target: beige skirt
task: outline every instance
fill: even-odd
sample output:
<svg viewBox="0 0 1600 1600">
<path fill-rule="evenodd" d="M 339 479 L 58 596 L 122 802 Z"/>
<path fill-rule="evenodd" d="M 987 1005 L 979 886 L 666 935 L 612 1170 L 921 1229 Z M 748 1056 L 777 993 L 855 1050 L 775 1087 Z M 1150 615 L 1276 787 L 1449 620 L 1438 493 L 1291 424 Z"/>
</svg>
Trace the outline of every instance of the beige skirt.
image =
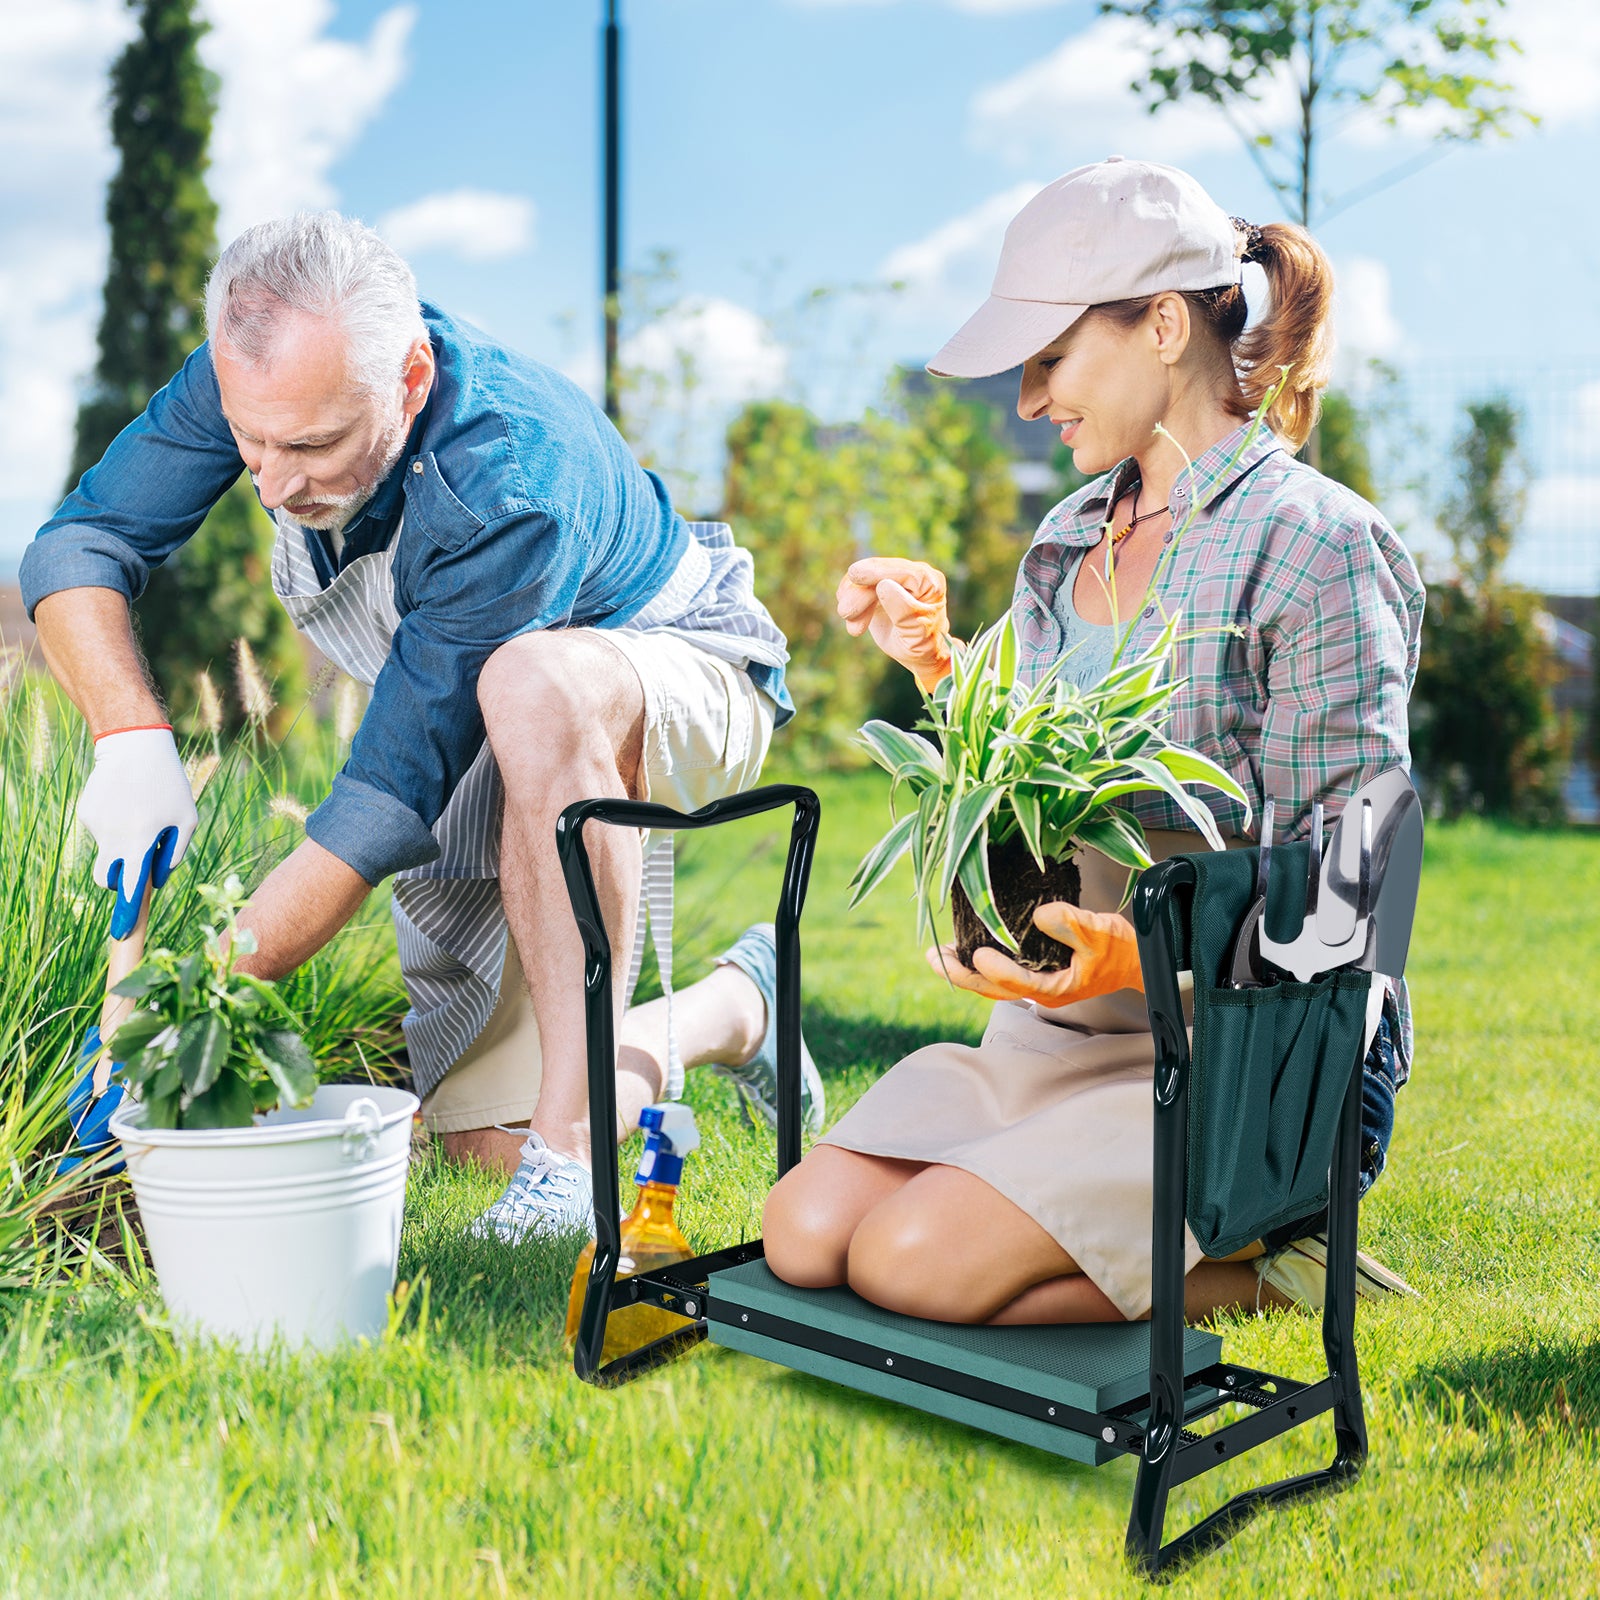
<svg viewBox="0 0 1600 1600">
<path fill-rule="evenodd" d="M 1130 1321 L 1150 1311 L 1153 1184 L 1153 1043 L 1142 993 L 1131 989 L 1052 1011 L 1021 1001 L 996 1004 L 980 1045 L 937 1044 L 919 1050 L 890 1069 L 821 1141 L 864 1154 L 952 1166 L 970 1172 L 1011 1200 L 1047 1231 Z M 1096 852 L 1079 852 L 1083 905 L 1094 910 L 1116 910 L 1127 873 Z M 1151 832 L 1148 843 L 1155 858 L 1205 848 L 1198 834 Z M 1186 1272 L 1202 1258 L 1199 1245 L 1185 1228 Z"/>
</svg>

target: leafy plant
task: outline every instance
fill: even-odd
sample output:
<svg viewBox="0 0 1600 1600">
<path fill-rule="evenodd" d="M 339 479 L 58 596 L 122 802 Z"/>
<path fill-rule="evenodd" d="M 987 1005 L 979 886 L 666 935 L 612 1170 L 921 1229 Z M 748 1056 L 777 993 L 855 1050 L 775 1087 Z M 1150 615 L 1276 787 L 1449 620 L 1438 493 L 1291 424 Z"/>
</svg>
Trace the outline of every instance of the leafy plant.
<svg viewBox="0 0 1600 1600">
<path fill-rule="evenodd" d="M 166 949 L 155 950 L 114 992 L 142 1004 L 117 1030 L 110 1048 L 123 1066 L 123 1077 L 141 1100 L 150 1127 L 204 1129 L 250 1125 L 254 1114 L 281 1105 L 308 1105 L 318 1084 L 315 1065 L 292 1012 L 271 982 L 235 971 L 235 957 L 255 951 L 255 939 L 236 922 L 247 897 L 240 879 L 231 876 L 222 887 L 201 886 L 199 892 L 215 919 L 206 925 L 201 948 L 181 957 Z"/>
<path fill-rule="evenodd" d="M 67 1113 L 67 1095 L 79 1069 L 76 1055 L 39 1062 L 32 1076 L 25 1069 L 0 1077 L 0 1293 L 27 1289 L 50 1277 L 52 1264 L 60 1258 L 63 1243 L 58 1233 L 53 1241 L 43 1223 L 49 1213 L 59 1220 L 108 1158 L 90 1159 L 63 1173 L 57 1170 L 58 1130 Z M 16 1019 L 0 1019 L 0 1061 L 12 1055 L 28 1065 L 26 1042 L 16 1036 Z"/>
<path fill-rule="evenodd" d="M 21 1078 L 30 1101 L 48 1093 L 59 1063 L 76 1070 L 84 1030 L 98 1017 L 104 994 L 109 896 L 90 881 L 93 845 L 74 820 L 74 806 L 92 763 L 92 748 L 77 713 L 47 678 L 25 671 L 0 688 L 0 1102 Z M 195 887 L 236 875 L 253 887 L 304 837 L 289 802 L 313 803 L 325 795 L 346 748 L 329 720 L 303 713 L 288 743 L 281 746 L 257 728 L 242 736 L 198 739 L 185 747 L 201 821 L 183 863 L 152 902 L 150 945 L 181 949 L 196 947 L 208 912 Z M 347 929 L 279 986 L 282 998 L 306 1023 L 306 1039 L 325 1079 L 394 1075 L 402 1047 L 400 1020 L 407 1006 L 381 891 Z M 58 1138 L 66 1133 L 64 1111 L 57 1119 Z"/>
<path fill-rule="evenodd" d="M 1028 691 L 1017 687 L 1018 647 L 1010 613 L 969 644 L 954 649 L 953 670 L 929 699 L 928 738 L 874 720 L 861 730 L 862 743 L 891 776 L 891 809 L 903 787 L 916 801 L 863 860 L 851 884 L 852 906 L 876 888 L 909 850 L 916 890 L 919 937 L 933 933 L 933 917 L 958 883 L 986 927 L 1009 950 L 1017 950 L 1017 938 L 998 913 L 990 878 L 989 849 L 1019 834 L 1040 869 L 1086 843 L 1134 870 L 1151 864 L 1141 825 L 1116 801 L 1134 793 L 1162 791 L 1183 809 L 1214 849 L 1224 848 L 1213 817 L 1182 785 L 1199 782 L 1249 804 L 1240 786 L 1210 759 L 1169 741 L 1164 732 L 1177 682 L 1164 677 L 1181 622 L 1174 613 L 1147 651 L 1086 689 L 1053 672 Z"/>
</svg>

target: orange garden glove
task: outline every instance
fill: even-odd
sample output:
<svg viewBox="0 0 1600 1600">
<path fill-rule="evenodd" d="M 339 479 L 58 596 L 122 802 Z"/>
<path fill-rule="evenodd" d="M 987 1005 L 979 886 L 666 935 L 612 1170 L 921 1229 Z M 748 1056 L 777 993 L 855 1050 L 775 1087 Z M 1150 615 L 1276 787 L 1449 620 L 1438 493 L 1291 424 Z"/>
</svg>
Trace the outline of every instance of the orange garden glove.
<svg viewBox="0 0 1600 1600">
<path fill-rule="evenodd" d="M 921 687 L 928 692 L 949 673 L 951 658 L 945 576 L 927 563 L 894 557 L 867 557 L 851 565 L 837 590 L 837 608 L 852 637 L 869 630 L 882 651 L 912 671 Z"/>
<path fill-rule="evenodd" d="M 1034 913 L 1034 924 L 1045 934 L 1075 949 L 1071 965 L 1057 972 L 1041 973 L 1022 968 L 1001 951 L 986 947 L 974 953 L 975 972 L 959 965 L 953 945 L 927 952 L 930 966 L 956 986 L 995 1000 L 1030 1000 L 1050 1009 L 1129 988 L 1144 989 L 1135 932 L 1130 922 L 1118 914 L 1087 911 L 1064 901 L 1040 905 Z"/>
</svg>

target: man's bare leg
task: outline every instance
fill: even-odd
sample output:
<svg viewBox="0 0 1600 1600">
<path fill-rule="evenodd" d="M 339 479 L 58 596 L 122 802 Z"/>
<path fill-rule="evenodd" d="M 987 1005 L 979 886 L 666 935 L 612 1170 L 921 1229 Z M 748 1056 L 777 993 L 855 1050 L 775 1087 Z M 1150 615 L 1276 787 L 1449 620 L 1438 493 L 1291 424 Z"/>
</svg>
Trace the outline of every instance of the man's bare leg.
<svg viewBox="0 0 1600 1600">
<path fill-rule="evenodd" d="M 580 798 L 638 796 L 643 752 L 644 696 L 633 668 L 616 650 L 584 633 L 555 631 L 524 636 L 497 650 L 480 679 L 479 698 L 506 793 L 501 856 L 501 893 L 540 1032 L 544 1076 L 530 1127 L 557 1153 L 591 1164 L 581 943 L 555 850 L 555 821 L 565 807 Z M 743 1063 L 758 1049 L 765 1029 L 765 1002 L 752 980 L 736 967 L 724 966 L 674 998 L 674 1021 L 685 1066 Z M 621 1015 L 635 930 L 642 866 L 638 834 L 629 829 L 605 826 L 587 830 L 585 841 L 613 953 L 614 1004 Z M 619 1030 L 617 1138 L 632 1130 L 643 1107 L 660 1097 L 666 1066 L 666 1002 L 657 1000 L 627 1013 Z M 517 1165 L 522 1136 L 491 1128 L 444 1135 L 445 1151 L 509 1172 Z"/>
<path fill-rule="evenodd" d="M 740 968 L 725 964 L 696 984 L 674 993 L 673 1018 L 681 1055 L 686 1069 L 713 1063 L 737 1065 L 748 1061 L 760 1045 L 765 1029 L 765 1002 L 752 980 Z M 617 1076 L 618 1140 L 626 1137 L 637 1125 L 640 1111 L 660 1098 L 666 1074 L 667 1049 L 666 1002 L 658 999 L 628 1010 L 620 1027 Z M 506 1175 L 515 1170 L 524 1133 L 506 1133 L 494 1127 L 445 1133 L 438 1136 L 446 1155 L 455 1160 L 472 1160 Z"/>
<path fill-rule="evenodd" d="M 501 894 L 539 1028 L 543 1063 L 539 1099 L 530 1126 L 558 1154 L 590 1164 L 582 946 L 556 853 L 555 826 L 562 809 L 578 800 L 635 796 L 643 759 L 644 699 L 639 679 L 625 658 L 607 644 L 581 632 L 543 631 L 522 636 L 501 647 L 485 666 L 479 685 L 479 700 L 505 791 L 500 870 Z M 641 846 L 636 830 L 598 825 L 586 831 L 585 841 L 602 914 L 612 941 L 614 996 L 620 1014 L 631 954 L 641 879 Z M 515 1167 L 517 1136 L 497 1134 L 489 1152 L 509 1145 L 504 1158 Z"/>
</svg>

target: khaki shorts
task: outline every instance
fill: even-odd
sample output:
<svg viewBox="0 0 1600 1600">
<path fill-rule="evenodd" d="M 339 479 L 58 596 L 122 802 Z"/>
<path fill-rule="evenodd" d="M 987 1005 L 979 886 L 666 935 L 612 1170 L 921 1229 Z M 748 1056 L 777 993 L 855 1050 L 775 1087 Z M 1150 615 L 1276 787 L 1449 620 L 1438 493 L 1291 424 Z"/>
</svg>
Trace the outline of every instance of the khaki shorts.
<svg viewBox="0 0 1600 1600">
<path fill-rule="evenodd" d="M 669 632 L 592 629 L 592 637 L 607 641 L 633 665 L 644 692 L 643 798 L 690 812 L 717 798 L 755 786 L 771 740 L 775 708 L 743 671 Z M 498 1001 L 482 1033 L 422 1104 L 423 1121 L 435 1132 L 454 1132 L 527 1121 L 537 1103 L 542 1073 L 542 1054 L 537 1026 L 513 940 L 509 940 Z"/>
</svg>

